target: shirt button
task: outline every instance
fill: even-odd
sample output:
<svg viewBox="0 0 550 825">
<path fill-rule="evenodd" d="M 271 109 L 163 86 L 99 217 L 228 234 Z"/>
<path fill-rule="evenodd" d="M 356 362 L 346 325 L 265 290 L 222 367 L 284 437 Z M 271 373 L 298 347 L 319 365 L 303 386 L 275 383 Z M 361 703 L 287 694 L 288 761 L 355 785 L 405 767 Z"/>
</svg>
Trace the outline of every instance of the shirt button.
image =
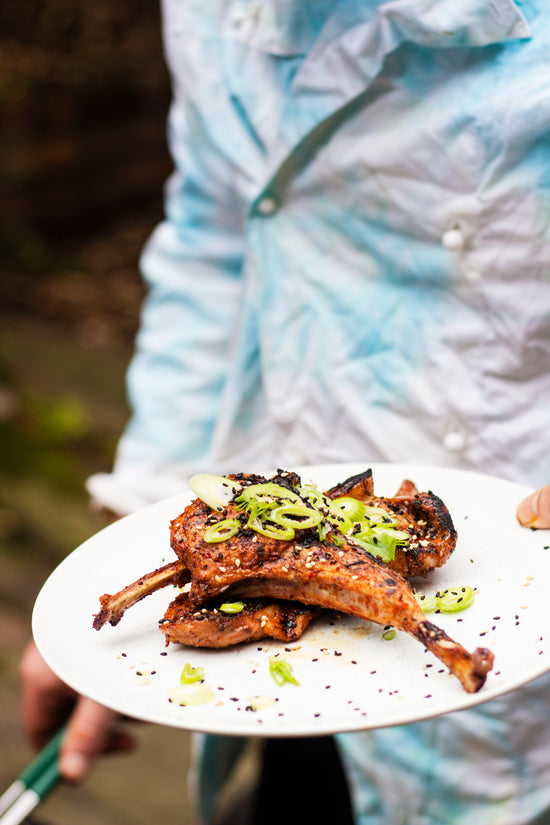
<svg viewBox="0 0 550 825">
<path fill-rule="evenodd" d="M 464 244 L 464 236 L 460 229 L 456 228 L 452 228 L 444 232 L 441 239 L 442 245 L 447 249 L 451 251 L 457 251 L 463 248 Z"/>
<path fill-rule="evenodd" d="M 274 197 L 264 197 L 258 202 L 257 206 L 257 210 L 261 215 L 266 216 L 272 215 L 278 208 L 278 204 Z"/>
<path fill-rule="evenodd" d="M 443 443 L 444 448 L 450 452 L 458 453 L 463 450 L 466 444 L 466 441 L 464 433 L 457 431 L 450 431 L 444 436 Z"/>
</svg>

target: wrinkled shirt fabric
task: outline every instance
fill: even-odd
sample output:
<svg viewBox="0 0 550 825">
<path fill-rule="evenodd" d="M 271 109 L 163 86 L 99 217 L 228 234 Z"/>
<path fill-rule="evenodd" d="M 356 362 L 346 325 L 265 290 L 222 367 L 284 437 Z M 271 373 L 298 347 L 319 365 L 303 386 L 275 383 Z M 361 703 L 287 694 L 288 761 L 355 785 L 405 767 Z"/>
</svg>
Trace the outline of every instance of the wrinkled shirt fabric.
<svg viewBox="0 0 550 825">
<path fill-rule="evenodd" d="M 208 0 L 164 0 L 164 38 L 175 93 L 168 124 L 175 170 L 166 187 L 166 218 L 154 232 L 142 256 L 142 270 L 149 289 L 128 381 L 132 417 L 119 445 L 113 473 L 92 477 L 89 488 L 98 500 L 123 513 L 180 490 L 192 472 L 262 471 L 267 468 L 346 461 L 414 462 L 483 471 L 536 487 L 550 480 L 550 7 L 542 0 Z M 351 784 L 358 825 L 518 825 L 550 822 L 550 679 L 541 678 L 521 690 L 473 709 L 402 727 L 337 737 Z"/>
</svg>

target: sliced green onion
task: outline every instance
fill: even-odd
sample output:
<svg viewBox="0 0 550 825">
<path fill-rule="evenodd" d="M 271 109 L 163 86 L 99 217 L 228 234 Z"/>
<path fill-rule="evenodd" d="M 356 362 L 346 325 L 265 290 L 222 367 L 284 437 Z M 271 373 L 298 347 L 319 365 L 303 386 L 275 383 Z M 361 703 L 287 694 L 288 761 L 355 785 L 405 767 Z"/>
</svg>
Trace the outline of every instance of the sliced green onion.
<svg viewBox="0 0 550 825">
<path fill-rule="evenodd" d="M 326 514 L 326 520 L 333 526 L 345 535 L 349 534 L 353 528 L 354 522 L 330 501 Z"/>
<path fill-rule="evenodd" d="M 230 614 L 236 614 L 241 613 L 245 606 L 242 601 L 237 601 L 235 602 L 227 602 L 220 605 L 219 610 L 225 613 Z"/>
<path fill-rule="evenodd" d="M 204 532 L 203 539 L 208 543 L 215 543 L 227 540 L 238 533 L 240 526 L 238 519 L 224 519 L 206 528 Z"/>
<path fill-rule="evenodd" d="M 192 684 L 198 682 L 203 679 L 204 673 L 204 667 L 198 667 L 194 668 L 188 663 L 186 663 L 181 673 L 180 678 L 180 684 Z"/>
<path fill-rule="evenodd" d="M 409 540 L 409 534 L 405 531 L 390 527 L 376 526 L 372 528 L 372 533 L 378 538 L 389 539 L 393 540 L 397 544 L 407 544 Z"/>
<path fill-rule="evenodd" d="M 365 505 L 365 511 L 364 518 L 372 523 L 381 523 L 390 526 L 394 526 L 398 523 L 393 516 L 385 509 L 371 505 Z"/>
<path fill-rule="evenodd" d="M 184 684 L 171 688 L 168 692 L 168 697 L 171 702 L 183 706 L 192 706 L 204 704 L 211 702 L 215 697 L 213 690 L 208 685 L 202 684 Z"/>
<path fill-rule="evenodd" d="M 189 481 L 189 485 L 194 494 L 215 510 L 220 511 L 225 509 L 236 493 L 242 489 L 242 485 L 235 481 L 222 476 L 205 473 L 201 473 L 193 476 Z"/>
<path fill-rule="evenodd" d="M 428 596 L 424 594 L 415 593 L 415 597 L 423 613 L 427 613 L 434 612 L 437 608 L 437 599 L 432 596 Z"/>
<path fill-rule="evenodd" d="M 238 500 L 246 505 L 252 502 L 280 504 L 287 502 L 299 504 L 304 504 L 298 494 L 281 485 L 271 482 L 253 484 L 243 488 Z"/>
<path fill-rule="evenodd" d="M 290 527 L 300 529 L 307 529 L 317 526 L 323 517 L 319 511 L 303 504 L 285 504 L 272 510 L 269 516 L 269 520 L 284 527 Z"/>
<path fill-rule="evenodd" d="M 396 637 L 396 633 L 395 629 L 388 629 L 382 634 L 382 638 L 385 640 L 391 640 Z"/>
<path fill-rule="evenodd" d="M 256 532 L 269 538 L 285 541 L 292 540 L 295 536 L 295 532 L 293 528 L 287 527 L 270 522 L 262 522 L 257 518 L 252 521 L 248 521 L 247 526 L 254 530 Z"/>
<path fill-rule="evenodd" d="M 353 522 L 361 521 L 365 516 L 365 507 L 364 503 L 352 497 L 347 496 L 334 499 L 332 504 L 342 511 L 345 516 Z"/>
<path fill-rule="evenodd" d="M 268 696 L 254 696 L 251 697 L 249 706 L 252 711 L 257 711 L 267 709 L 275 704 L 276 700 L 272 697 Z"/>
<path fill-rule="evenodd" d="M 372 531 L 364 531 L 366 532 L 352 535 L 351 539 L 372 555 L 384 562 L 394 561 L 395 556 L 396 544 L 395 540 L 388 537 L 385 539 L 373 536 Z"/>
<path fill-rule="evenodd" d="M 475 593 L 474 589 L 468 586 L 462 586 L 449 588 L 442 591 L 438 591 L 435 596 L 437 604 L 437 610 L 446 613 L 458 612 L 470 606 L 473 602 Z"/>
<path fill-rule="evenodd" d="M 316 509 L 320 510 L 331 524 L 339 529 L 342 533 L 346 534 L 353 528 L 353 521 L 336 502 L 314 488 L 308 488 L 306 492 L 306 496 Z"/>
<path fill-rule="evenodd" d="M 295 685 L 299 685 L 299 683 L 292 674 L 292 667 L 286 660 L 277 658 L 273 656 L 269 656 L 269 672 L 277 684 L 281 686 L 287 682 Z"/>
<path fill-rule="evenodd" d="M 300 495 L 312 504 L 318 509 L 326 506 L 327 498 L 321 493 L 318 490 L 314 485 L 305 485 L 300 488 Z"/>
</svg>

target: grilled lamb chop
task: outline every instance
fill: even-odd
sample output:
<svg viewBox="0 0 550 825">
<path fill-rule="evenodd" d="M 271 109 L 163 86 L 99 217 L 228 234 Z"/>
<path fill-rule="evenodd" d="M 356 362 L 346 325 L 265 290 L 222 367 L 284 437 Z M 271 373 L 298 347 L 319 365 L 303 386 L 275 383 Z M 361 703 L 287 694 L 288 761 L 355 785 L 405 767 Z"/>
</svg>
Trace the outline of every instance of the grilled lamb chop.
<svg viewBox="0 0 550 825">
<path fill-rule="evenodd" d="M 394 560 L 385 563 L 393 570 L 408 578 L 419 576 L 426 576 L 434 569 L 443 565 L 450 556 L 456 547 L 457 533 L 447 508 L 439 497 L 430 492 L 419 493 L 412 481 L 408 480 L 403 481 L 394 497 L 386 498 L 374 496 L 372 474 L 369 470 L 364 473 L 352 477 L 327 491 L 326 495 L 332 499 L 346 495 L 359 500 L 367 505 L 388 511 L 388 515 L 396 522 L 398 528 L 406 531 L 411 537 L 406 547 L 397 546 Z"/>
<path fill-rule="evenodd" d="M 353 614 L 386 625 L 392 625 L 413 635 L 444 662 L 470 692 L 479 690 L 492 666 L 492 653 L 481 647 L 471 654 L 425 618 L 399 569 L 407 575 L 424 574 L 445 561 L 454 548 L 456 533 L 447 510 L 441 501 L 431 493 L 418 493 L 411 481 L 404 481 L 392 500 L 373 496 L 371 471 L 354 477 L 328 491 L 327 498 L 350 496 L 387 511 L 411 537 L 408 549 L 396 551 L 397 564 L 381 563 L 348 537 L 331 528 L 322 540 L 313 529 L 300 531 L 300 539 L 285 541 L 266 538 L 245 528 L 229 540 L 212 543 L 203 540 L 205 528 L 223 518 L 232 517 L 245 521 L 233 502 L 220 515 L 198 499 L 171 523 L 171 542 L 179 560 L 144 576 L 113 596 L 106 594 L 101 599 L 101 609 L 93 621 L 97 630 L 107 622 L 115 625 L 129 606 L 160 587 L 191 581 L 189 593 L 176 599 L 170 606 L 160 626 L 168 639 L 194 645 L 219 647 L 267 634 L 267 624 L 271 623 L 269 635 L 275 635 L 283 619 L 277 614 L 262 612 L 251 607 L 240 623 L 212 619 L 208 610 L 212 599 L 223 593 L 257 598 L 284 599 Z M 272 481 L 294 490 L 301 481 L 295 474 L 280 472 Z M 241 474 L 235 477 L 241 484 L 263 483 L 265 478 Z M 311 617 L 301 613 L 293 638 L 298 638 Z M 307 610 L 302 604 L 295 604 L 296 611 Z M 209 618 L 199 620 L 198 612 Z M 401 558 L 412 552 L 412 559 Z"/>
<path fill-rule="evenodd" d="M 372 474 L 370 469 L 363 473 L 352 477 L 328 490 L 326 496 L 332 499 L 348 495 L 364 503 L 386 509 L 401 529 L 406 529 L 413 537 L 407 548 L 397 547 L 394 560 L 386 562 L 389 568 L 407 577 L 428 575 L 431 570 L 442 565 L 454 550 L 456 543 L 456 532 L 447 509 L 438 497 L 430 493 L 419 493 L 412 481 L 404 480 L 393 498 L 374 497 Z M 146 574 L 116 594 L 104 594 L 101 598 L 101 609 L 94 619 L 94 628 L 99 629 L 107 622 L 115 626 L 127 609 L 151 593 L 170 584 L 182 585 L 189 580 L 189 573 L 181 563 L 175 562 Z M 300 480 L 296 474 L 286 473 L 286 483 L 297 486 Z M 247 481 L 253 483 L 265 481 L 263 476 L 247 475 Z"/>
<path fill-rule="evenodd" d="M 200 500 L 195 500 L 171 524 L 171 541 L 173 549 L 191 575 L 189 597 L 196 606 L 207 605 L 212 598 L 225 594 L 288 599 L 350 614 L 404 631 L 418 639 L 455 674 L 468 692 L 475 692 L 482 686 L 492 665 L 493 654 L 485 648 L 478 648 L 471 654 L 425 618 L 410 587 L 403 577 L 375 559 L 372 555 L 335 529 L 330 529 L 324 540 L 320 540 L 316 530 L 302 530 L 299 537 L 289 541 L 264 537 L 244 527 L 233 538 L 213 544 L 203 540 L 206 527 L 225 518 L 237 519 L 242 515 L 234 502 L 228 504 L 226 513 L 216 513 Z M 246 476 L 239 475 L 238 480 L 245 484 Z"/>
<path fill-rule="evenodd" d="M 175 642 L 194 647 L 224 648 L 236 644 L 268 637 L 283 641 L 295 641 L 304 631 L 317 611 L 299 603 L 279 600 L 249 599 L 242 612 L 237 614 L 228 614 L 219 611 L 220 601 L 198 609 L 189 599 L 187 593 L 182 592 L 172 601 L 159 625 L 168 642 Z M 114 595 L 106 594 L 100 597 L 101 610 L 94 616 L 93 626 L 97 631 L 107 623 L 116 626 L 127 609 L 157 590 L 169 585 L 182 586 L 189 582 L 189 573 L 179 560 L 143 576 Z"/>
<path fill-rule="evenodd" d="M 207 608 L 197 608 L 190 600 L 188 594 L 184 592 L 178 595 L 168 608 L 159 626 L 166 638 L 166 643 L 173 642 L 195 647 L 224 648 L 233 645 L 269 637 L 286 642 L 292 642 L 300 637 L 317 611 L 313 608 L 294 602 L 271 599 L 249 599 L 239 613 L 228 613 L 220 610 L 221 600 L 209 604 Z"/>
</svg>

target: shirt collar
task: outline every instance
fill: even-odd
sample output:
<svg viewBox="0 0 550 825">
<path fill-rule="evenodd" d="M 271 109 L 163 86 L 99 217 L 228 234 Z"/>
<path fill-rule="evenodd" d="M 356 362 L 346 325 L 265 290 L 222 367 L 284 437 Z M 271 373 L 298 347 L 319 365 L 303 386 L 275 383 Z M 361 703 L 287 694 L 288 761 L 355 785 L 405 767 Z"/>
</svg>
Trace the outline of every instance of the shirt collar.
<svg viewBox="0 0 550 825">
<path fill-rule="evenodd" d="M 342 38 L 361 40 L 358 28 L 376 30 L 378 36 L 375 45 L 387 53 L 404 42 L 412 42 L 426 47 L 439 48 L 463 46 L 482 46 L 531 36 L 527 21 L 513 0 L 398 0 L 267 0 L 233 0 L 227 6 L 225 30 L 230 37 L 248 46 L 279 56 L 290 56 L 307 53 L 313 48 L 313 56 Z M 372 41 L 366 40 L 365 45 L 373 46 Z"/>
<path fill-rule="evenodd" d="M 380 72 L 386 57 L 407 41 L 426 48 L 480 47 L 532 36 L 529 25 L 513 0 L 404 0 L 381 2 L 376 0 L 342 0 L 334 14 L 330 16 L 319 37 L 297 72 L 282 111 L 277 138 L 280 148 L 276 154 L 283 155 L 317 125 L 365 91 Z"/>
</svg>

